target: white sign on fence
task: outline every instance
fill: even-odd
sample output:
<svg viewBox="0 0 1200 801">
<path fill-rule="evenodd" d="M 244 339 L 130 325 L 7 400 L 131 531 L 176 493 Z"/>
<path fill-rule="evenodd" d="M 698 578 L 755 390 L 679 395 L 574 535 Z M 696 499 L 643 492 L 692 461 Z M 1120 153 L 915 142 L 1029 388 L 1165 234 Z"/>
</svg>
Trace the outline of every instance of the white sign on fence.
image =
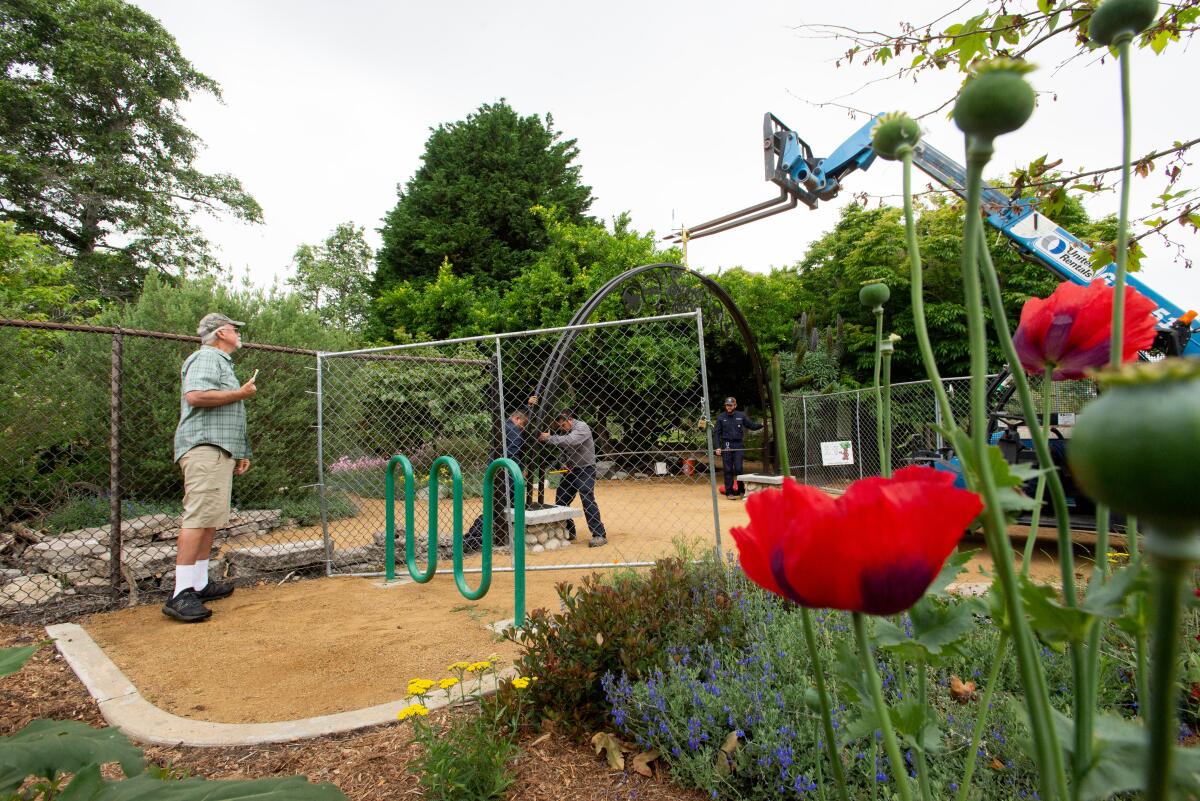
<svg viewBox="0 0 1200 801">
<path fill-rule="evenodd" d="M 851 441 L 820 442 L 822 461 L 823 466 L 848 465 L 854 464 L 853 447 Z"/>
</svg>

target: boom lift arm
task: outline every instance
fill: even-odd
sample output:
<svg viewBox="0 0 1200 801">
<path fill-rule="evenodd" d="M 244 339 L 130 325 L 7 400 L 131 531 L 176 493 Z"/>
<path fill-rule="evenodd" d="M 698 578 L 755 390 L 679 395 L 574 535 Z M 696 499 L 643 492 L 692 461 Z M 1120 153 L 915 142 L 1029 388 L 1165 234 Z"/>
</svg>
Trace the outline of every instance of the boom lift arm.
<svg viewBox="0 0 1200 801">
<path fill-rule="evenodd" d="M 676 240 L 695 239 L 721 232 L 795 208 L 799 202 L 814 210 L 821 200 L 831 200 L 839 194 L 844 179 L 856 170 L 868 170 L 878 156 L 871 146 L 871 133 L 877 118 L 872 118 L 826 158 L 815 158 L 811 147 L 772 113 L 764 114 L 763 138 L 765 178 L 780 187 L 780 197 L 704 222 L 667 238 Z M 1014 243 L 1023 257 L 1037 261 L 1063 279 L 1085 286 L 1098 278 L 1111 285 L 1115 282 L 1115 263 L 1097 272 L 1090 267 L 1091 248 L 1041 213 L 1026 199 L 1014 199 L 985 183 L 982 200 L 987 222 Z M 1159 334 L 1156 346 L 1173 355 L 1200 356 L 1200 327 L 1193 327 L 1198 312 L 1185 310 L 1146 285 L 1131 273 L 1126 282 L 1155 303 Z M 958 195 L 965 198 L 965 168 L 923 140 L 914 149 L 913 164 Z"/>
</svg>

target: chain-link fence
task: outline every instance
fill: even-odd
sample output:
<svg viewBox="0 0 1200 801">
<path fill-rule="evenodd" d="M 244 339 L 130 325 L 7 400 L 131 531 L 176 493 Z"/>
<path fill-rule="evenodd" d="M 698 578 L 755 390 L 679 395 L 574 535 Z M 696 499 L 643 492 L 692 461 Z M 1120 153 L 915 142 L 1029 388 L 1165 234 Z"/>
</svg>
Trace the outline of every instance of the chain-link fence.
<svg viewBox="0 0 1200 801">
<path fill-rule="evenodd" d="M 431 513 L 436 515 L 441 570 L 450 569 L 454 506 L 449 475 L 441 472 L 437 496 L 430 502 L 429 472 L 438 456 L 450 455 L 461 467 L 463 495 L 462 522 L 466 551 L 478 551 L 482 536 L 483 473 L 490 461 L 506 453 L 518 461 L 527 478 L 526 569 L 638 564 L 677 552 L 681 546 L 712 548 L 718 527 L 714 477 L 709 474 L 710 447 L 700 314 L 696 313 L 320 356 L 320 425 L 324 497 L 330 510 L 338 504 L 355 507 L 356 515 L 328 518 L 324 536 L 332 573 L 374 573 L 383 569 L 386 463 L 392 454 L 406 455 L 414 466 L 415 486 L 408 488 L 398 474 L 395 513 L 398 574 L 404 574 L 405 489 L 416 494 L 413 529 L 423 570 Z M 539 433 L 565 434 L 559 415 L 565 409 L 589 428 L 595 451 L 595 474 L 574 464 L 561 444 L 539 442 Z M 511 515 L 507 483 L 501 476 L 496 484 L 495 569 L 511 569 Z M 465 560 L 467 570 L 478 569 L 478 554 Z M 594 487 L 595 506 L 582 502 Z"/>
<path fill-rule="evenodd" d="M 842 491 L 854 480 L 881 472 L 875 392 L 872 388 L 818 395 L 784 395 L 784 405 L 792 473 L 797 480 L 832 491 Z M 895 384 L 891 388 L 891 410 L 892 426 L 891 463 L 894 469 L 910 464 L 917 455 L 949 454 L 938 428 L 943 423 L 931 382 L 923 381 Z M 1094 383 L 1089 381 L 1056 382 L 1052 421 L 1057 439 L 1068 440 L 1075 415 L 1096 392 Z M 997 381 L 992 375 L 990 390 L 991 425 L 994 432 L 1011 426 L 1020 441 L 1030 438 L 1010 376 Z M 969 413 L 969 377 L 942 379 L 954 416 L 965 427 Z M 1040 376 L 1029 376 L 1036 407 L 1042 409 L 1042 381 Z"/>
<path fill-rule="evenodd" d="M 179 415 L 180 363 L 198 346 L 198 338 L 157 332 L 0 320 L 0 589 L 0 617 L 47 619 L 111 607 L 144 595 L 166 594 L 173 586 L 183 476 L 173 461 L 173 437 Z M 236 357 L 238 374 L 244 378 L 258 369 L 258 395 L 246 405 L 253 450 L 252 469 L 234 481 L 232 519 L 216 536 L 211 574 L 242 579 L 309 567 L 289 553 L 293 543 L 320 536 L 320 501 L 316 488 L 316 352 L 247 343 Z M 332 514 L 353 512 L 333 507 Z"/>
</svg>

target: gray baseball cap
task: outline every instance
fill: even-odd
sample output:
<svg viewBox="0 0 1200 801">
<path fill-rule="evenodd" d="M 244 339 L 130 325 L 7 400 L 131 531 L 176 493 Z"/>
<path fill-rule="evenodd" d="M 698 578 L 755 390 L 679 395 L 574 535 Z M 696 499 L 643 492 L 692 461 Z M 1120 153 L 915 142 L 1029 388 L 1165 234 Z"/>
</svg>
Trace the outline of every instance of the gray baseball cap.
<svg viewBox="0 0 1200 801">
<path fill-rule="evenodd" d="M 227 325 L 232 325 L 238 328 L 245 326 L 245 322 L 233 320 L 224 314 L 214 312 L 206 315 L 198 322 L 197 334 L 202 337 L 215 331 Z"/>
</svg>

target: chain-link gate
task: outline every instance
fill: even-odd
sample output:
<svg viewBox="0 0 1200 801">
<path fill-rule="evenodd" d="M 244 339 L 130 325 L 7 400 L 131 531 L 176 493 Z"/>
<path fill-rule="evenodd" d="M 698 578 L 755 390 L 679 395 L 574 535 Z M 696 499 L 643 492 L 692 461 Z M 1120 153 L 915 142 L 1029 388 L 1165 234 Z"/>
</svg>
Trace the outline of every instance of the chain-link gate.
<svg viewBox="0 0 1200 801">
<path fill-rule="evenodd" d="M 871 388 L 818 395 L 784 395 L 784 407 L 793 477 L 804 483 L 834 491 L 843 491 L 853 480 L 880 474 L 880 460 L 875 393 Z M 946 444 L 937 429 L 941 424 L 941 414 L 930 381 L 895 384 L 891 386 L 891 413 L 893 432 L 890 462 L 895 470 L 912 463 L 915 455 L 945 450 Z M 1073 417 L 1097 391 L 1092 381 L 1055 382 L 1055 400 L 1052 419 L 1060 436 L 1068 436 Z M 1003 415 L 1008 414 L 1022 439 L 1029 439 L 1017 397 L 1011 391 L 1011 376 L 1005 381 L 993 383 L 991 394 L 994 426 L 1004 426 Z M 958 423 L 965 427 L 969 413 L 969 377 L 942 379 L 945 389 Z M 1029 376 L 1036 407 L 1041 410 L 1041 376 Z"/>
<path fill-rule="evenodd" d="M 0 321 L 0 602 L 0 617 L 51 620 L 112 607 L 140 596 L 160 599 L 172 588 L 182 499 L 182 475 L 173 461 L 173 438 L 179 415 L 181 362 L 198 347 L 198 337 L 149 331 L 5 320 Z M 325 568 L 325 548 L 307 549 L 302 544 L 321 539 L 320 500 L 316 491 L 316 351 L 248 344 L 235 355 L 236 373 L 244 379 L 258 369 L 258 393 L 246 406 L 253 453 L 251 471 L 234 479 L 232 520 L 217 535 L 210 571 L 215 576 L 249 579 Z"/>
<path fill-rule="evenodd" d="M 481 538 L 482 478 L 488 464 L 509 450 L 527 476 L 526 563 L 527 570 L 645 564 L 688 548 L 712 548 L 720 539 L 710 436 L 700 311 L 692 313 L 321 355 L 318 361 L 321 484 L 326 514 L 324 537 L 331 573 L 379 573 L 383 567 L 386 464 L 393 453 L 409 457 L 416 473 L 414 531 L 422 566 L 431 507 L 436 510 L 441 571 L 450 569 L 453 501 L 449 477 L 442 475 L 432 507 L 429 498 L 429 469 L 437 457 L 451 455 L 461 467 L 463 491 L 462 523 L 467 551 L 477 550 Z M 592 528 L 577 497 L 569 506 L 554 504 L 581 475 L 565 471 L 561 447 L 539 441 L 539 432 L 560 433 L 557 418 L 564 409 L 590 428 L 596 451 L 594 495 L 608 543 L 590 548 Z M 505 546 L 512 514 L 500 500 L 493 535 L 497 544 L 494 570 L 512 570 L 511 545 Z M 402 476 L 397 476 L 396 531 L 398 561 L 403 563 L 404 519 Z M 517 454 L 505 425 L 514 411 L 528 414 Z M 478 569 L 479 556 L 467 556 L 467 570 Z M 506 486 L 497 486 L 496 498 L 505 498 Z"/>
</svg>

